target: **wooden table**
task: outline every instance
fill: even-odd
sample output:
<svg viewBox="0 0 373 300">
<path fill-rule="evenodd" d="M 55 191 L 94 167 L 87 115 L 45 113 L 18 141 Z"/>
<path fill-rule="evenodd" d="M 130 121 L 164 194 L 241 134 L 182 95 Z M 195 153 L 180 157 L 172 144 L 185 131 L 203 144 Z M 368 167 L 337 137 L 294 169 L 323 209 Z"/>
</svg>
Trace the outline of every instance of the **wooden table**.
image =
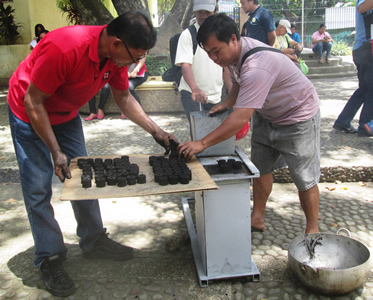
<svg viewBox="0 0 373 300">
<path fill-rule="evenodd" d="M 140 174 L 145 174 L 147 182 L 143 184 L 127 185 L 126 187 L 108 186 L 101 188 L 96 187 L 93 179 L 91 188 L 83 188 L 81 184 L 81 176 L 82 172 L 77 165 L 77 161 L 80 157 L 73 159 L 70 164 L 70 170 L 72 175 L 72 179 L 66 179 L 61 193 L 60 200 L 82 200 L 95 199 L 131 197 L 173 193 L 188 192 L 203 190 L 211 190 L 218 189 L 218 187 L 214 181 L 195 157 L 191 160 L 187 162 L 187 165 L 192 172 L 192 180 L 187 184 L 179 184 L 162 186 L 155 182 L 152 168 L 149 163 L 149 155 L 135 155 L 129 155 L 130 162 L 138 165 L 140 170 Z M 88 158 L 100 158 L 104 159 L 122 157 L 119 155 L 114 156 L 92 156 Z M 155 156 L 160 156 L 163 154 L 151 154 Z"/>
</svg>

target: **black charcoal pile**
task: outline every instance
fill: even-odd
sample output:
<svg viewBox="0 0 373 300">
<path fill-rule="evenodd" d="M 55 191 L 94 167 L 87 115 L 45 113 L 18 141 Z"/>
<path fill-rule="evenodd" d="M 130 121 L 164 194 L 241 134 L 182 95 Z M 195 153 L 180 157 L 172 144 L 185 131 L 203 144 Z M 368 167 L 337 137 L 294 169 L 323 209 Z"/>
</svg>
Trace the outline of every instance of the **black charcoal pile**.
<svg viewBox="0 0 373 300">
<path fill-rule="evenodd" d="M 91 188 L 93 177 L 96 187 L 114 186 L 123 187 L 129 185 L 142 184 L 146 183 L 146 178 L 145 174 L 140 174 L 139 166 L 136 164 L 131 164 L 129 160 L 129 156 L 122 156 L 119 158 L 110 159 L 108 158 L 104 159 L 100 158 L 82 158 L 78 159 L 78 167 L 82 170 L 81 183 L 83 188 Z"/>
</svg>

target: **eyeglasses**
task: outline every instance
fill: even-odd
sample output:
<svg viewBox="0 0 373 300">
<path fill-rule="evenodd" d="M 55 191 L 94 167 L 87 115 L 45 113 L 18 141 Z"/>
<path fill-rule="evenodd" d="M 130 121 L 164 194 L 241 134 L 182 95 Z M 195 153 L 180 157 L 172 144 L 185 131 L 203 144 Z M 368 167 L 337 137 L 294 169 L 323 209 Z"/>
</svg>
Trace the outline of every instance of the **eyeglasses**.
<svg viewBox="0 0 373 300">
<path fill-rule="evenodd" d="M 147 53 L 135 59 L 134 58 L 129 50 L 129 49 L 125 42 L 123 41 L 125 40 L 120 39 L 119 36 L 117 36 L 122 42 L 126 49 L 126 50 L 131 58 L 133 63 L 137 63 L 143 59 L 145 56 L 146 58 Z"/>
</svg>

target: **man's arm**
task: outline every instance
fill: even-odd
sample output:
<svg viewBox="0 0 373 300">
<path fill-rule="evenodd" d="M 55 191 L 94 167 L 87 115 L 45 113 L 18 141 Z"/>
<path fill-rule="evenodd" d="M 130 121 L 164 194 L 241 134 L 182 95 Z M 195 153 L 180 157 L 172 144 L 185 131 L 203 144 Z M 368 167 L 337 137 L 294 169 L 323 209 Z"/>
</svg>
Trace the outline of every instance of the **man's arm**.
<svg viewBox="0 0 373 300">
<path fill-rule="evenodd" d="M 183 143 L 179 145 L 178 150 L 179 156 L 184 155 L 187 159 L 191 159 L 194 155 L 200 153 L 206 149 L 229 138 L 238 132 L 243 126 L 249 122 L 252 115 L 255 109 L 247 108 L 240 108 L 234 110 L 224 121 L 218 128 L 210 133 L 202 139 L 197 141 L 192 141 Z"/>
<path fill-rule="evenodd" d="M 365 0 L 364 2 L 358 5 L 357 9 L 359 13 L 363 13 L 368 11 L 369 10 L 373 8 L 373 0 Z"/>
<path fill-rule="evenodd" d="M 131 94 L 129 91 L 130 90 L 122 91 L 111 87 L 113 98 L 123 114 L 129 119 L 133 122 L 138 125 L 146 131 L 151 134 L 156 141 L 167 150 L 169 149 L 169 139 L 177 140 L 174 136 L 162 130 L 144 111 L 140 105 Z"/>
<path fill-rule="evenodd" d="M 26 93 L 24 101 L 25 108 L 29 117 L 32 126 L 35 131 L 47 146 L 52 156 L 55 168 L 55 175 L 57 175 L 62 182 L 67 178 L 71 178 L 71 174 L 68 166 L 68 162 L 65 154 L 63 154 L 52 129 L 48 114 L 43 103 L 51 96 L 43 92 L 39 89 L 31 82 Z"/>
<path fill-rule="evenodd" d="M 268 45 L 273 46 L 275 42 L 276 38 L 276 34 L 275 31 L 271 31 L 273 32 L 269 32 L 267 33 Z"/>
<path fill-rule="evenodd" d="M 181 63 L 182 74 L 185 81 L 188 85 L 190 88 L 192 92 L 192 97 L 193 101 L 197 102 L 208 103 L 208 100 L 206 95 L 204 91 L 199 88 L 195 80 L 192 68 L 192 65 L 188 63 Z"/>
</svg>

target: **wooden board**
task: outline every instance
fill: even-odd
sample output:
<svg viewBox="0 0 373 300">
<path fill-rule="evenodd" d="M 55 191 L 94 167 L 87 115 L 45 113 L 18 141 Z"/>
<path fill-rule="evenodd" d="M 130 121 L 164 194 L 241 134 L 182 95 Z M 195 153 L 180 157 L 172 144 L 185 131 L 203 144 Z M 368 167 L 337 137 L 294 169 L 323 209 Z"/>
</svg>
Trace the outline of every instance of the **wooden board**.
<svg viewBox="0 0 373 300">
<path fill-rule="evenodd" d="M 130 162 L 138 165 L 140 170 L 140 174 L 145 174 L 147 182 L 144 184 L 138 184 L 124 187 L 110 186 L 106 186 L 102 188 L 97 188 L 93 179 L 91 188 L 82 188 L 81 181 L 81 176 L 82 172 L 77 165 L 77 161 L 79 157 L 72 160 L 70 164 L 70 170 L 72 175 L 72 179 L 66 179 L 60 196 L 60 200 L 84 200 L 93 199 L 116 198 L 132 197 L 141 196 L 174 193 L 187 192 L 203 190 L 219 189 L 216 184 L 200 163 L 195 157 L 186 164 L 192 172 L 192 180 L 187 184 L 181 184 L 162 186 L 155 182 L 152 168 L 149 164 L 149 155 L 129 155 Z M 99 157 L 103 159 L 121 157 L 117 155 L 118 156 L 94 156 L 88 157 L 93 159 Z M 160 156 L 161 154 L 155 155 Z"/>
</svg>

